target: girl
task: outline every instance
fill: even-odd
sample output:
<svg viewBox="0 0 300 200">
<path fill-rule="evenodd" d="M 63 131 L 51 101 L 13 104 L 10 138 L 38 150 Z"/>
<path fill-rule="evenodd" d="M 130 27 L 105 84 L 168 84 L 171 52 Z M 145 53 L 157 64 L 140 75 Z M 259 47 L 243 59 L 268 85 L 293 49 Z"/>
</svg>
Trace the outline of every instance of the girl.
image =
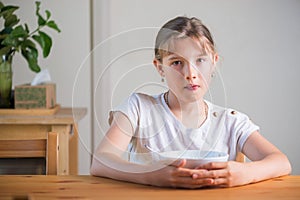
<svg viewBox="0 0 300 200">
<path fill-rule="evenodd" d="M 153 96 L 137 93 L 132 94 L 126 101 L 110 113 L 110 122 L 111 126 L 95 152 L 91 168 L 91 174 L 95 176 L 109 177 L 114 179 L 156 186 L 191 188 L 200 188 L 206 186 L 213 186 L 230 187 L 248 184 L 288 174 L 292 171 L 288 158 L 273 145 L 260 135 L 258 126 L 251 122 L 245 114 L 229 109 L 216 106 L 203 98 L 208 90 L 209 83 L 214 74 L 218 58 L 213 39 L 207 28 L 198 18 L 176 17 L 165 24 L 158 33 L 155 45 L 155 57 L 153 63 L 161 77 L 166 80 L 169 90 L 164 93 Z M 179 159 L 167 165 L 161 165 L 156 155 L 148 149 L 156 151 L 185 150 L 189 149 L 208 150 L 226 152 L 229 156 L 227 162 L 213 162 L 190 169 L 186 167 L 186 159 Z M 235 161 L 238 152 L 245 154 L 252 162 L 241 163 Z"/>
</svg>

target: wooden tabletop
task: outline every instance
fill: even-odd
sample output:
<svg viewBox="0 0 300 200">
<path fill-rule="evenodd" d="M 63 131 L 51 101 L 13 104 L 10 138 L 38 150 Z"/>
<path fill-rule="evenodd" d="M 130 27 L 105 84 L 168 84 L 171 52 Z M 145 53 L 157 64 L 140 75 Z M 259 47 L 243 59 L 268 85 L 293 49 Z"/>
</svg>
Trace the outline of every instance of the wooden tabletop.
<svg viewBox="0 0 300 200">
<path fill-rule="evenodd" d="M 43 114 L 43 112 L 42 111 L 38 111 L 38 109 L 32 109 L 32 114 L 28 114 L 28 110 L 25 115 L 24 113 L 18 114 L 4 114 L 3 111 L 0 115 L 0 124 L 7 124 L 11 125 L 11 124 L 15 125 L 20 124 L 71 124 L 76 123 L 80 120 L 85 116 L 87 112 L 87 108 L 67 108 L 61 107 L 57 112 L 53 114 L 47 114 L 49 113 Z"/>
<path fill-rule="evenodd" d="M 216 199 L 237 200 L 254 200 L 283 199 L 296 200 L 300 200 L 300 176 L 286 176 L 254 184 L 239 187 L 229 188 L 211 188 L 191 190 L 185 189 L 162 188 L 129 183 L 91 176 L 44 176 L 0 176 L 0 199 L 59 199 L 104 199 L 115 200 L 119 199 L 124 200 L 130 199 L 145 200 L 156 200 L 167 199 L 174 200 L 178 199 L 183 200 L 203 199 L 208 200 Z"/>
</svg>

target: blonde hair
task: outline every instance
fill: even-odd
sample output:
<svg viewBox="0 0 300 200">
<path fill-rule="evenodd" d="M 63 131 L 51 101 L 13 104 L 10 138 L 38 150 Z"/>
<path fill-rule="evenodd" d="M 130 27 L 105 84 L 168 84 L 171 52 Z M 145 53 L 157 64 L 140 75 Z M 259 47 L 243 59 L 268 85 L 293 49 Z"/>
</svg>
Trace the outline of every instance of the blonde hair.
<svg viewBox="0 0 300 200">
<path fill-rule="evenodd" d="M 205 52 L 207 54 L 212 54 L 212 55 L 216 53 L 215 45 L 211 34 L 207 27 L 198 19 L 194 17 L 190 18 L 183 16 L 179 16 L 169 21 L 164 25 L 162 27 L 159 31 L 156 38 L 155 45 L 155 58 L 161 62 L 163 57 L 169 53 L 169 49 L 170 45 L 174 40 L 184 38 L 190 38 L 198 42 Z"/>
</svg>

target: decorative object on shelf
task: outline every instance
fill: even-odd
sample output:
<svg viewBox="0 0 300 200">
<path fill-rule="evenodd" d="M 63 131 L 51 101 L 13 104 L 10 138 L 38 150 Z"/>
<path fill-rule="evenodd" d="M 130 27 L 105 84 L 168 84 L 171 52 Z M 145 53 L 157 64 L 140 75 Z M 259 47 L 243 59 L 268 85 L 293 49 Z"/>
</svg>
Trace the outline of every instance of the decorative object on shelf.
<svg viewBox="0 0 300 200">
<path fill-rule="evenodd" d="M 18 6 L 8 5 L 5 6 L 1 1 L 0 3 L 0 19 L 4 19 L 4 26 L 0 33 L 0 108 L 12 108 L 11 98 L 12 78 L 13 73 L 12 66 L 12 61 L 15 53 L 20 53 L 26 60 L 31 71 L 35 72 L 39 72 L 41 68 L 38 64 L 38 51 L 36 47 L 36 43 L 41 47 L 44 58 L 48 57 L 50 53 L 52 45 L 52 40 L 50 36 L 42 30 L 46 27 L 50 28 L 58 32 L 61 32 L 54 20 L 51 20 L 51 14 L 49 10 L 45 10 L 46 18 L 40 14 L 40 2 L 36 2 L 37 28 L 31 32 L 30 31 L 28 25 L 25 23 L 22 25 L 19 24 L 20 19 L 13 13 L 19 8 Z"/>
<path fill-rule="evenodd" d="M 48 83 L 46 84 L 42 84 L 34 86 L 29 85 L 31 84 L 26 84 L 15 86 L 15 99 L 14 97 L 15 103 L 15 109 L 51 109 L 56 106 L 56 85 L 53 83 Z"/>
</svg>

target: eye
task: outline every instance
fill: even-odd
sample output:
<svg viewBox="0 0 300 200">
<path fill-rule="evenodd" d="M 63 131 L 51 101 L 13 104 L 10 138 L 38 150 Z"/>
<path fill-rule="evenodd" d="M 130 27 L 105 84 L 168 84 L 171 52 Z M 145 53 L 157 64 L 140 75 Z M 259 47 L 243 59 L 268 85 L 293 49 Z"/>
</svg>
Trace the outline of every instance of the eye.
<svg viewBox="0 0 300 200">
<path fill-rule="evenodd" d="M 206 61 L 206 59 L 204 58 L 198 58 L 197 61 L 198 62 L 202 63 Z"/>
<path fill-rule="evenodd" d="M 178 60 L 171 63 L 172 68 L 173 67 L 175 67 L 182 66 L 182 62 Z"/>
</svg>

